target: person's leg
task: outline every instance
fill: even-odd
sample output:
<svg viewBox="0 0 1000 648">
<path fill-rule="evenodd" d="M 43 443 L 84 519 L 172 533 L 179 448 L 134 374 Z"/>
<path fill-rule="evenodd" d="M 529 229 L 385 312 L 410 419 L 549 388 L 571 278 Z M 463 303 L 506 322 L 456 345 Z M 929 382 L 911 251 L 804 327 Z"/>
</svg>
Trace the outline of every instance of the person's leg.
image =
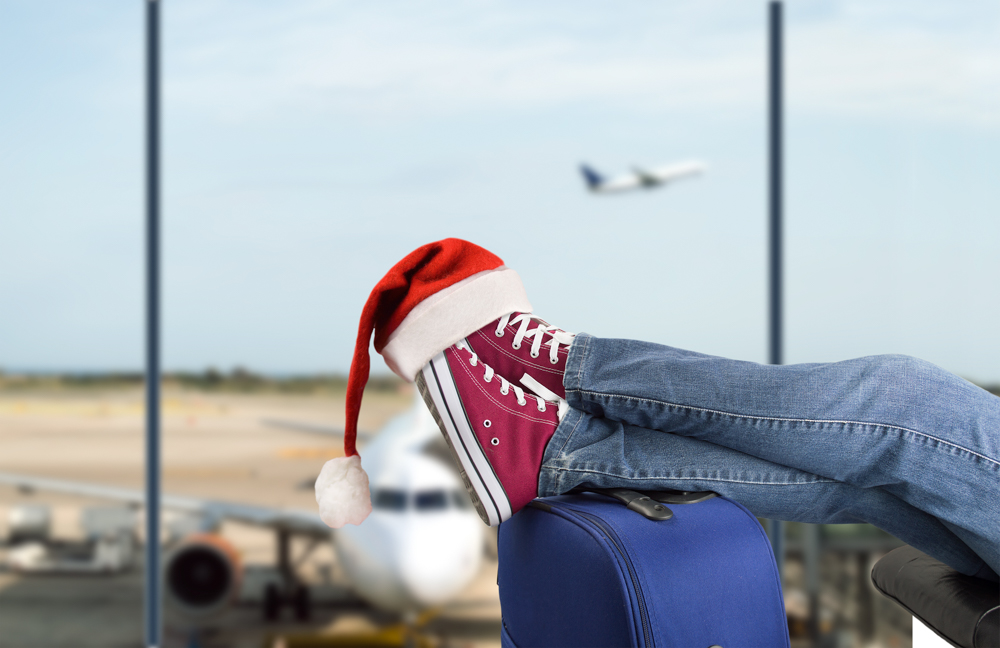
<svg viewBox="0 0 1000 648">
<path fill-rule="evenodd" d="M 738 501 L 759 517 L 810 523 L 871 523 L 964 573 L 988 576 L 989 569 L 981 558 L 936 518 L 915 508 L 880 489 L 865 489 L 777 464 L 701 440 L 637 427 L 570 409 L 548 445 L 541 466 L 538 489 L 539 496 L 558 495 L 580 485 L 602 488 L 624 487 L 648 491 L 662 489 L 715 492 Z"/>
<path fill-rule="evenodd" d="M 575 339 L 567 360 L 564 382 L 569 406 L 597 417 L 710 442 L 776 464 L 856 487 L 856 492 L 876 489 L 944 522 L 952 532 L 975 550 L 997 572 L 1000 567 L 1000 399 L 926 362 L 902 356 L 878 356 L 835 363 L 774 366 L 725 359 L 644 342 L 602 339 L 582 334 Z M 607 459 L 619 462 L 618 476 L 650 468 L 619 451 Z M 691 457 L 690 466 L 699 466 L 697 457 Z M 883 523 L 872 522 L 892 533 Z"/>
</svg>

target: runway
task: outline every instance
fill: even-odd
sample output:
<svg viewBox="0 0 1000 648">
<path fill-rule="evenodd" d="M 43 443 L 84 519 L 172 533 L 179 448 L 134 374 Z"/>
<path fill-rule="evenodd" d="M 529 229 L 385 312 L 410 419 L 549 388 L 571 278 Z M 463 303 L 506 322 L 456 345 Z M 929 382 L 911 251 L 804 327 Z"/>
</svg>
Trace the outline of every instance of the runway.
<svg viewBox="0 0 1000 648">
<path fill-rule="evenodd" d="M 314 511 L 313 491 L 301 485 L 315 476 L 326 459 L 339 454 L 340 440 L 307 433 L 268 428 L 259 421 L 269 418 L 338 425 L 343 422 L 343 399 L 335 396 L 205 393 L 168 390 L 164 396 L 164 491 L 168 493 Z M 142 395 L 139 390 L 53 389 L 44 391 L 0 392 L 0 471 L 142 489 Z M 124 574 L 108 576 L 25 575 L 0 571 L 0 647 L 29 648 L 136 646 L 142 642 L 142 565 Z M 269 531 L 227 522 L 221 532 L 237 548 L 248 567 L 237 605 L 218 619 L 200 636 L 201 646 L 262 647 L 269 636 L 291 632 L 353 632 L 389 621 L 385 616 L 362 608 L 344 587 L 330 546 L 319 547 L 303 564 L 300 573 L 311 586 L 316 604 L 311 623 L 295 623 L 286 609 L 284 621 L 263 623 L 258 605 L 265 584 L 274 579 L 275 539 Z M 488 559 L 473 585 L 427 627 L 450 645 L 499 646 L 500 611 L 496 583 L 496 563 Z M 81 539 L 80 507 L 109 504 L 84 498 L 43 493 L 27 494 L 0 486 L 0 537 L 7 538 L 7 512 L 15 505 L 48 503 L 52 508 L 52 537 L 68 541 Z M 412 396 L 405 393 L 378 392 L 366 395 L 359 427 L 373 430 L 410 405 Z M 165 633 L 166 646 L 187 646 L 189 638 L 185 627 L 170 621 Z"/>
</svg>

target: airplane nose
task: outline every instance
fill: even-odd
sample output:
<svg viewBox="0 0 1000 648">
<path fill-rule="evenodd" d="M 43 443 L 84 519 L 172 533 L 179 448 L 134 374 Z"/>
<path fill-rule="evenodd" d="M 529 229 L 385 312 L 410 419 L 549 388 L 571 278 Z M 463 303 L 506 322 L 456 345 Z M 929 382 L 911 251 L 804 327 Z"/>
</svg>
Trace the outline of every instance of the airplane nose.
<svg viewBox="0 0 1000 648">
<path fill-rule="evenodd" d="M 481 552 L 481 544 L 463 534 L 446 535 L 442 534 L 422 534 L 410 537 L 401 572 L 402 581 L 414 599 L 426 606 L 441 604 L 459 594 L 467 585 L 478 569 Z"/>
</svg>

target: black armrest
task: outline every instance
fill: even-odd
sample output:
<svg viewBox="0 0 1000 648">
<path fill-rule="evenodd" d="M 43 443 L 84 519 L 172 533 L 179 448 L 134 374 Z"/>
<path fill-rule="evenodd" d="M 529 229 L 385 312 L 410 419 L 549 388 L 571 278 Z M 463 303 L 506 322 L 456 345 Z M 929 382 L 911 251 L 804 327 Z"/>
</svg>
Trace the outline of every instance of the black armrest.
<svg viewBox="0 0 1000 648">
<path fill-rule="evenodd" d="M 1000 644 L 1000 584 L 961 574 L 946 565 L 911 547 L 903 546 L 890 552 L 874 565 L 871 576 L 874 585 L 880 592 L 898 603 L 952 645 L 962 648 L 997 648 Z"/>
</svg>

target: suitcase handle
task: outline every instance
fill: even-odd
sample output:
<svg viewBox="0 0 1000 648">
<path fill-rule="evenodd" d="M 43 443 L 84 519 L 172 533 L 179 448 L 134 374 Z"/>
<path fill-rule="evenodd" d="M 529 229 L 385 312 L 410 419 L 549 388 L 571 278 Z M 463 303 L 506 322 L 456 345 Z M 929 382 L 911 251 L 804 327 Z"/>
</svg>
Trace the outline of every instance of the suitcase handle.
<svg viewBox="0 0 1000 648">
<path fill-rule="evenodd" d="M 673 513 L 665 504 L 687 504 L 700 502 L 717 496 L 715 492 L 707 491 L 692 492 L 688 491 L 665 490 L 642 492 L 624 488 L 601 488 L 577 487 L 568 492 L 573 493 L 593 492 L 614 498 L 624 504 L 630 509 L 653 521 L 661 521 L 673 518 Z"/>
</svg>

